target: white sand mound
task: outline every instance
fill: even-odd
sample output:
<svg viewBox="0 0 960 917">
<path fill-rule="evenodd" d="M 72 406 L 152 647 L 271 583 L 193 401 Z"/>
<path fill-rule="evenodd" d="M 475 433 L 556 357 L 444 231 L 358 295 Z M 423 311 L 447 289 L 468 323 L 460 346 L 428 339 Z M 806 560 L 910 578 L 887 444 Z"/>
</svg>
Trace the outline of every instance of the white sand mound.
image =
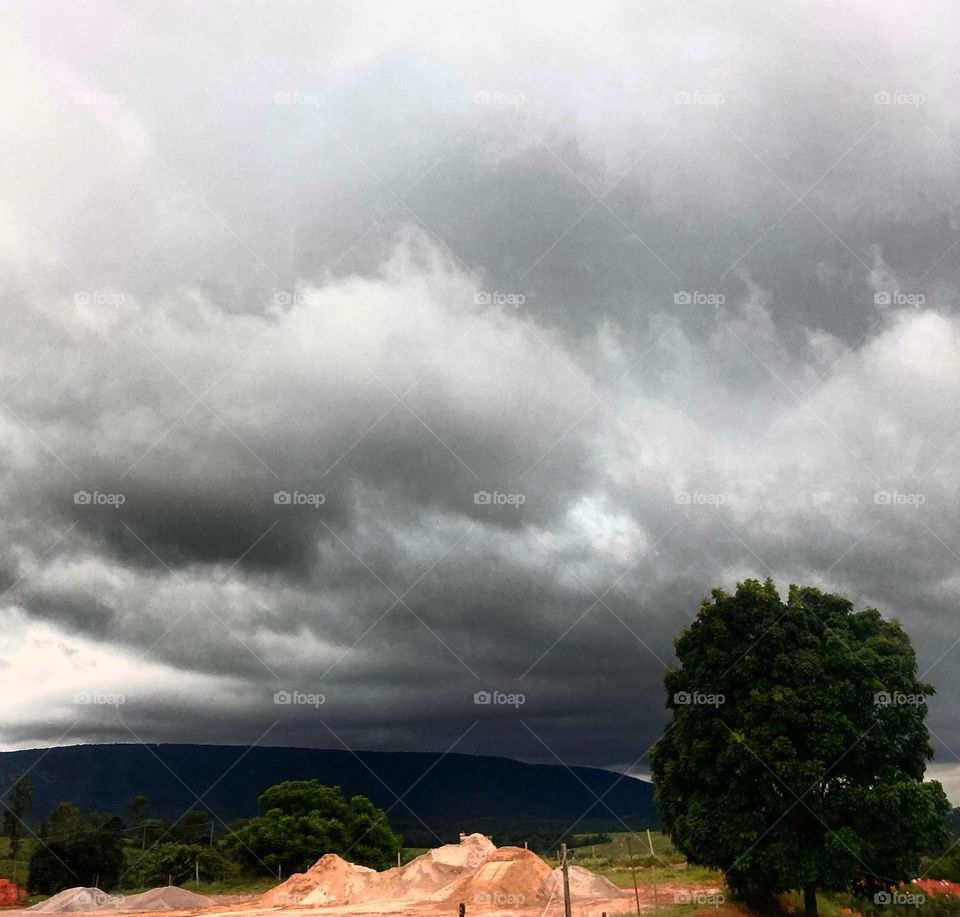
<svg viewBox="0 0 960 917">
<path fill-rule="evenodd" d="M 99 889 L 86 887 L 78 887 L 67 889 L 48 899 L 28 909 L 47 913 L 80 913 L 109 911 L 127 913 L 144 911 L 179 910 L 207 907 L 215 902 L 211 899 L 175 886 L 167 886 L 149 890 L 140 894 L 127 897 L 113 896 Z"/>
<path fill-rule="evenodd" d="M 47 899 L 32 906 L 27 910 L 49 913 L 62 913 L 83 912 L 97 910 L 112 898 L 101 890 L 91 887 L 83 887 L 79 886 L 66 889 Z"/>
<path fill-rule="evenodd" d="M 168 886 L 151 889 L 142 893 L 124 898 L 116 906 L 116 910 L 127 912 L 173 910 L 200 908 L 215 904 L 214 900 L 210 898 L 176 886 Z"/>
<path fill-rule="evenodd" d="M 584 867 L 576 866 L 568 866 L 570 894 L 572 900 L 581 899 L 615 898 L 627 894 L 605 877 L 593 873 Z M 559 867 L 550 872 L 541 885 L 538 896 L 541 900 L 548 900 L 552 893 L 555 898 L 562 899 L 563 893 L 562 872 Z"/>
</svg>

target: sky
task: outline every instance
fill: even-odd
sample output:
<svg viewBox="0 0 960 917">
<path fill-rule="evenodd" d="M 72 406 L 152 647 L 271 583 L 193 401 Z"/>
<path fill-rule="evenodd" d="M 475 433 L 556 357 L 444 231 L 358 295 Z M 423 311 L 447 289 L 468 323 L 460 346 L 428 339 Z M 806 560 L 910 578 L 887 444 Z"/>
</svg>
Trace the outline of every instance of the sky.
<svg viewBox="0 0 960 917">
<path fill-rule="evenodd" d="M 934 775 L 960 803 L 958 561 L 960 154 L 956 11 L 938 2 L 431 3 L 65 2 L 31 0 L 0 12 L 0 102 L 6 134 L 0 156 L 0 747 L 8 749 L 88 742 L 191 742 L 452 751 L 647 772 L 646 753 L 667 721 L 661 677 L 673 659 L 672 642 L 711 591 L 751 577 L 829 588 L 901 622 L 916 645 L 919 673 L 938 690 L 929 703 Z"/>
</svg>

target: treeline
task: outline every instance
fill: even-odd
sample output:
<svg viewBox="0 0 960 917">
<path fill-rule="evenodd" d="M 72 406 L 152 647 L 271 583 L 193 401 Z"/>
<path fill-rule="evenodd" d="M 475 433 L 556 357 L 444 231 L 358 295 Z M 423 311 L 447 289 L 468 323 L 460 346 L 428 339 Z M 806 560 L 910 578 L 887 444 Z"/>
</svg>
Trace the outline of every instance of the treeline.
<svg viewBox="0 0 960 917">
<path fill-rule="evenodd" d="M 393 864 L 402 848 L 402 838 L 391 829 L 385 813 L 364 796 L 345 798 L 340 787 L 323 786 L 316 780 L 282 782 L 267 789 L 259 796 L 260 815 L 224 826 L 205 809 L 192 809 L 172 823 L 151 816 L 149 800 L 141 795 L 132 799 L 125 817 L 112 813 L 84 812 L 71 802 L 60 803 L 45 821 L 31 829 L 28 820 L 32 794 L 28 776 L 17 778 L 9 794 L 3 828 L 10 841 L 10 854 L 15 863 L 25 839 L 32 840 L 26 885 L 30 893 L 51 894 L 72 886 L 92 886 L 108 891 L 187 882 L 221 882 L 242 877 L 284 876 L 306 869 L 325 853 L 334 852 L 355 863 L 382 870 Z"/>
</svg>

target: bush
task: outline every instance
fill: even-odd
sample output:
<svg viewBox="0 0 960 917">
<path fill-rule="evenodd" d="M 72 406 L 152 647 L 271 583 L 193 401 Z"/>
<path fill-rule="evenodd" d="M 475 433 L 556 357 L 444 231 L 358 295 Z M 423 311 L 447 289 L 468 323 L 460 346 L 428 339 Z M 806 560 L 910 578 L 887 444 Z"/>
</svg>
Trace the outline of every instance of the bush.
<svg viewBox="0 0 960 917">
<path fill-rule="evenodd" d="M 239 867 L 214 847 L 194 844 L 162 843 L 143 851 L 137 850 L 128 855 L 129 864 L 123 876 L 124 887 L 132 887 L 166 885 L 171 876 L 175 885 L 195 878 L 198 866 L 201 881 L 212 882 L 236 877 L 239 872 Z"/>
<path fill-rule="evenodd" d="M 54 839 L 38 845 L 30 860 L 27 886 L 29 893 L 52 894 L 73 886 L 95 886 L 106 889 L 113 889 L 117 884 L 123 864 L 123 855 L 120 839 L 111 832 L 87 827 L 80 830 L 72 838 Z"/>
</svg>

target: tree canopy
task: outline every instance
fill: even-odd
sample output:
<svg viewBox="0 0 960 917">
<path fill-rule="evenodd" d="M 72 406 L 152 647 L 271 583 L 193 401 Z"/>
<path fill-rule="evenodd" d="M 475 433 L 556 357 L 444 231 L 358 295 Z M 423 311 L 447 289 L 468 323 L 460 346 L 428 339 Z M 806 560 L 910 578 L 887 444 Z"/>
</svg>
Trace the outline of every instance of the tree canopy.
<svg viewBox="0 0 960 917">
<path fill-rule="evenodd" d="M 848 600 L 813 588 L 791 586 L 785 604 L 771 581 L 746 580 L 731 595 L 717 589 L 675 643 L 679 667 L 665 673 L 667 704 L 673 717 L 650 755 L 657 800 L 665 830 L 690 861 L 723 870 L 731 890 L 746 895 L 767 896 L 790 890 L 802 890 L 808 912 L 816 912 L 816 890 L 845 890 L 866 895 L 915 877 L 922 854 L 942 848 L 947 838 L 945 819 L 950 807 L 939 782 L 923 783 L 925 763 L 933 755 L 924 721 L 932 686 L 919 681 L 911 640 L 897 622 L 883 619 L 874 608 L 856 612 Z"/>
<path fill-rule="evenodd" d="M 262 814 L 247 821 L 227 839 L 227 846 L 236 861 L 254 870 L 290 873 L 307 869 L 325 853 L 336 853 L 353 862 L 379 869 L 388 868 L 394 861 L 403 841 L 391 828 L 384 812 L 364 796 L 354 796 L 347 802 L 340 787 L 322 785 L 316 780 L 284 781 L 268 789 L 258 798 Z"/>
</svg>

